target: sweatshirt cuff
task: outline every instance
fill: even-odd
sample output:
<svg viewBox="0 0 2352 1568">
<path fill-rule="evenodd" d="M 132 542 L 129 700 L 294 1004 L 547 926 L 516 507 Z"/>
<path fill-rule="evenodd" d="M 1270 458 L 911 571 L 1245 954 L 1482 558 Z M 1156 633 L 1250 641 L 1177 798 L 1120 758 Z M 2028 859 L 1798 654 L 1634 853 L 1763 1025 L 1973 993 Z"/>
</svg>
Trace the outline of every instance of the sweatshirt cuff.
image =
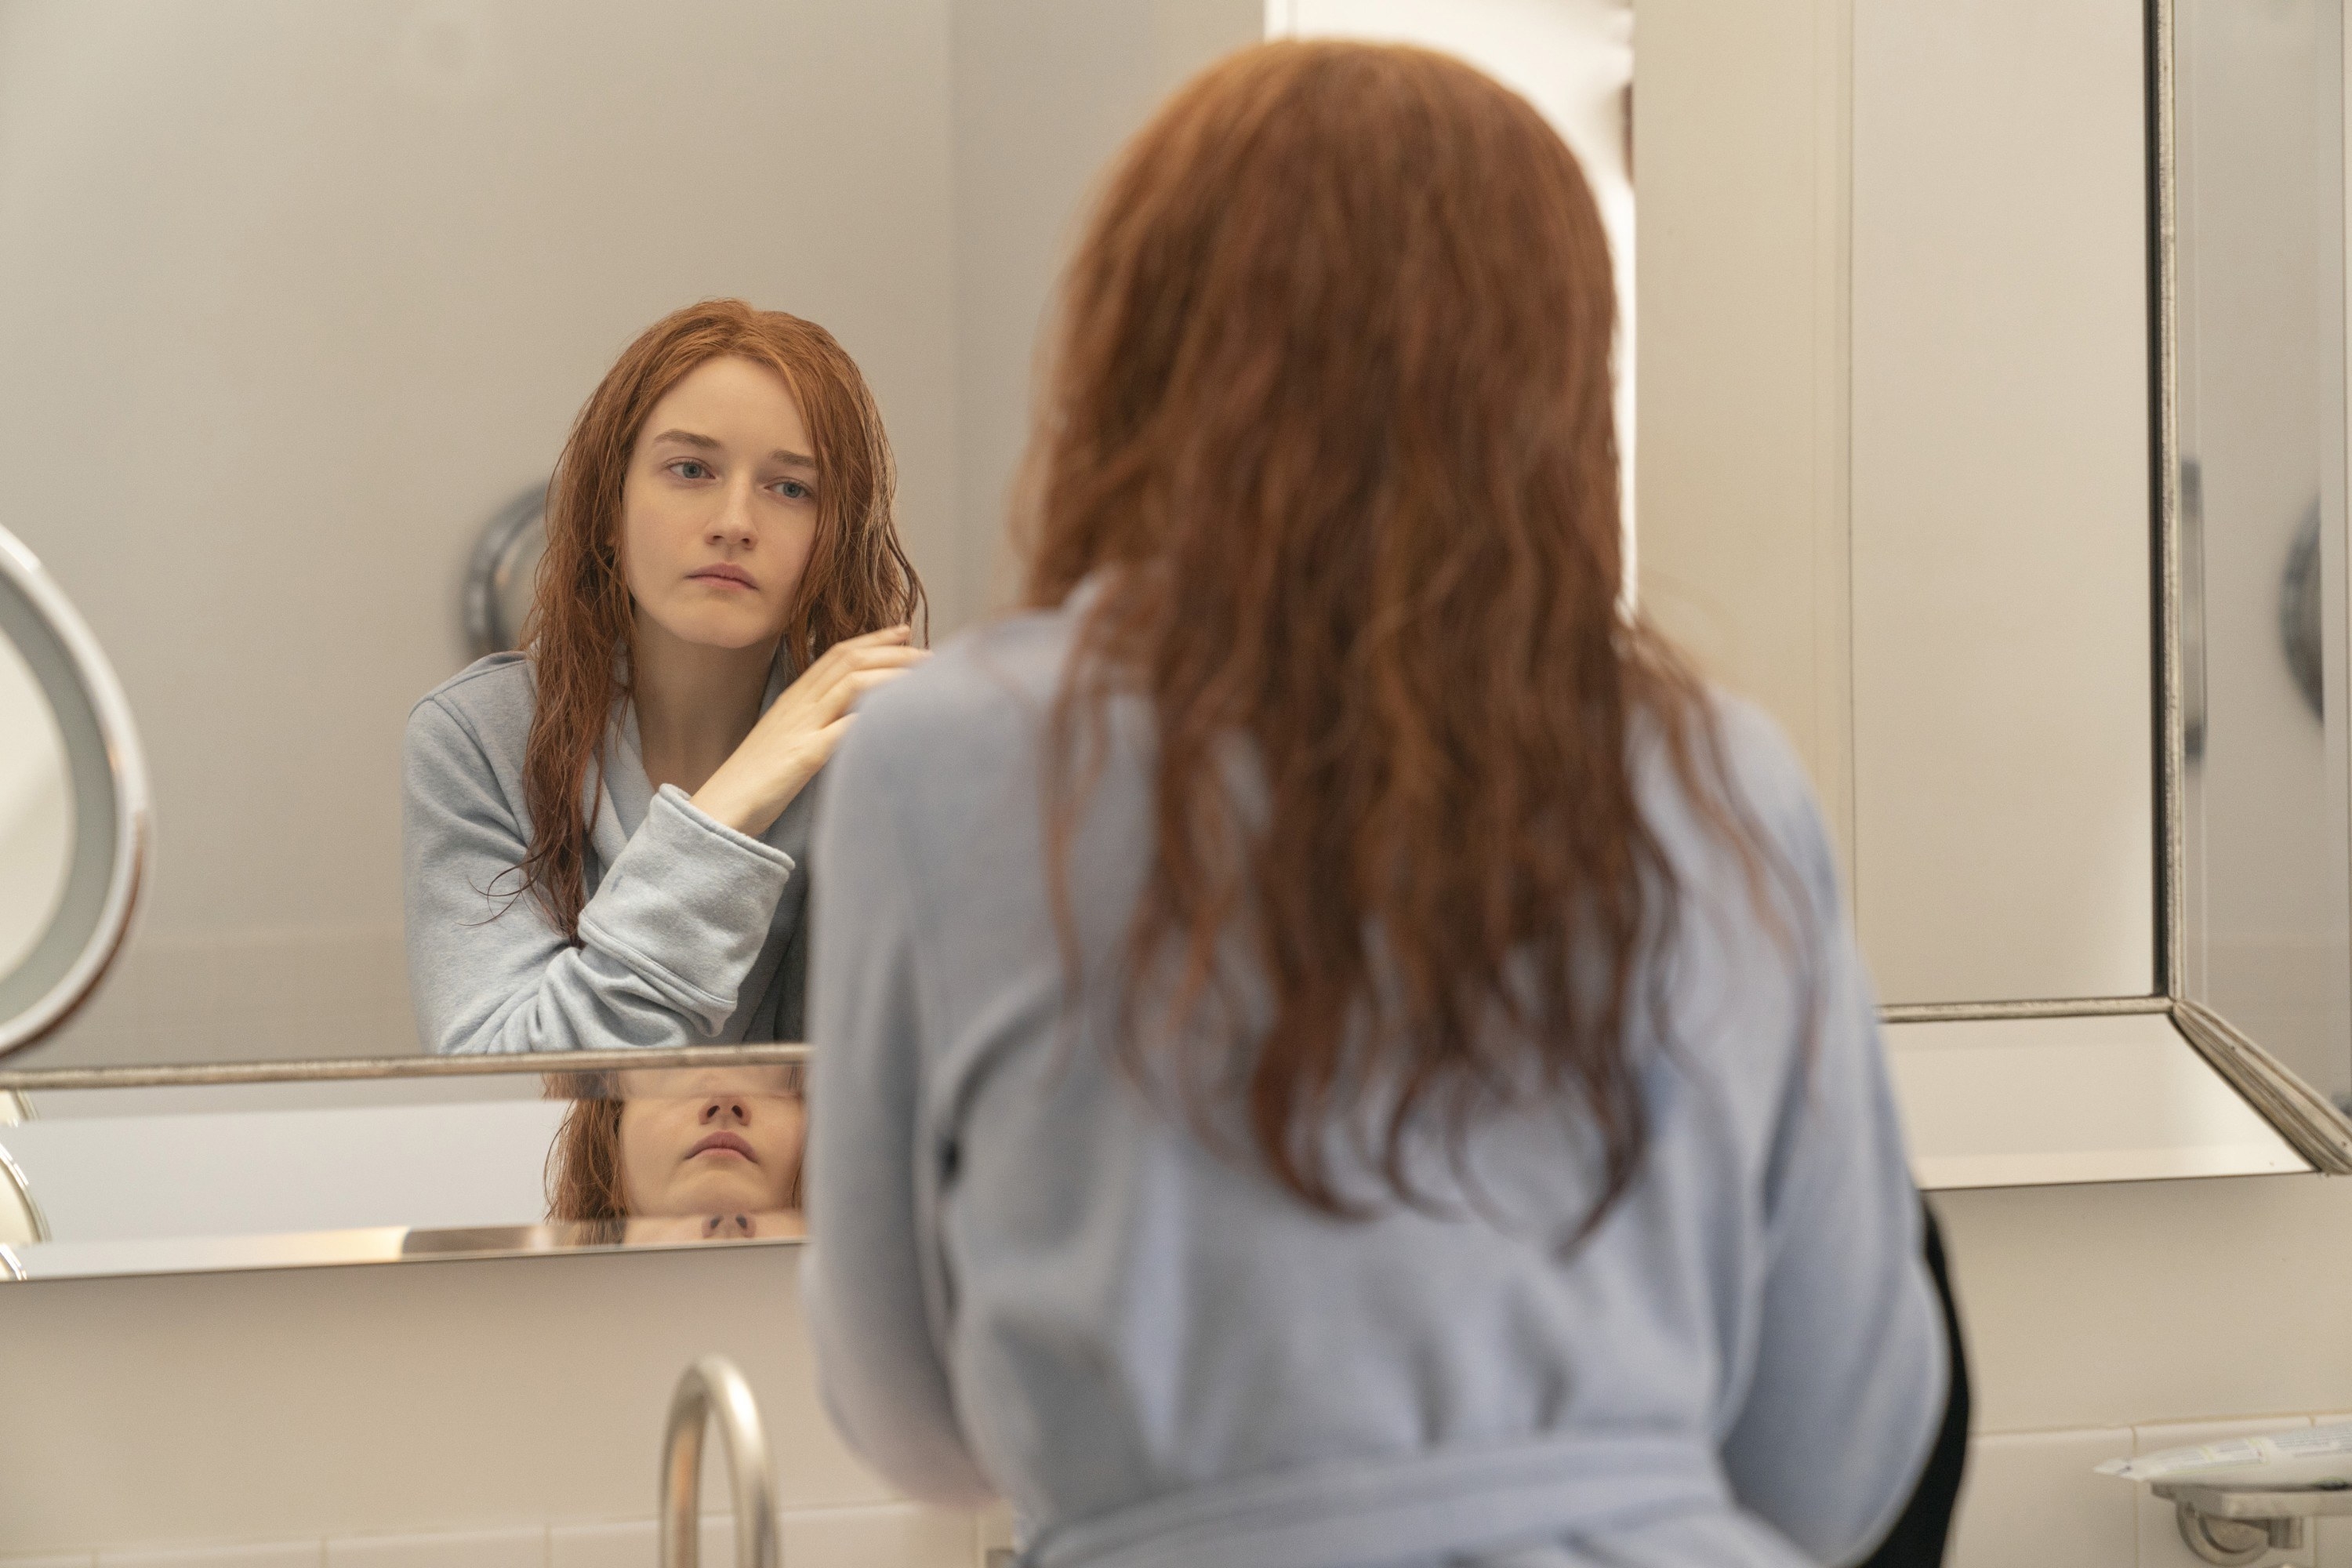
<svg viewBox="0 0 2352 1568">
<path fill-rule="evenodd" d="M 691 823 L 740 850 L 754 855 L 781 868 L 787 878 L 797 867 L 791 855 L 758 838 L 744 834 L 701 811 L 677 784 L 661 784 L 647 813 L 646 826 L 650 826 L 655 808 L 666 802 Z"/>
<path fill-rule="evenodd" d="M 642 825 L 604 875 L 594 895 L 581 912 L 581 937 L 618 958 L 717 1035 L 734 1013 L 741 989 L 768 936 L 777 904 L 797 867 L 791 855 L 715 821 L 673 785 L 665 785 L 651 801 Z"/>
</svg>

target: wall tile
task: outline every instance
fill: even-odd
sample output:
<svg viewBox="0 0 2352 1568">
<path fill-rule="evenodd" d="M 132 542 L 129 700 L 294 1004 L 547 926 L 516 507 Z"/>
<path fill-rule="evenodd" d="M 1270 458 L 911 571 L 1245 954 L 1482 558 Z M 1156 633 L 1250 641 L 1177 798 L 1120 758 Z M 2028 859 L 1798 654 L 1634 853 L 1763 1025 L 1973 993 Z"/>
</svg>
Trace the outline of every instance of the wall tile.
<svg viewBox="0 0 2352 1568">
<path fill-rule="evenodd" d="M 1011 1550 L 1015 1542 L 1015 1524 L 1011 1510 L 1001 1501 L 981 1510 L 977 1517 L 977 1544 L 983 1555 L 991 1549 Z"/>
<path fill-rule="evenodd" d="M 2135 1428 L 2135 1454 L 2145 1454 L 2172 1447 L 2273 1432 L 2312 1424 L 2308 1415 L 2283 1415 L 2226 1422 L 2170 1424 Z M 2175 1506 L 2139 1487 L 2138 1511 L 2139 1568 L 2210 1568 L 2180 1540 Z M 2306 1544 L 2298 1550 L 2274 1552 L 2259 1560 L 2263 1568 L 2291 1564 L 2312 1568 L 2317 1563 L 2315 1532 L 2306 1531 Z"/>
<path fill-rule="evenodd" d="M 656 1562 L 658 1537 L 656 1521 L 644 1521 L 554 1526 L 549 1531 L 549 1568 L 649 1568 Z M 697 1552 L 701 1563 L 723 1567 L 733 1561 L 735 1537 L 731 1517 L 704 1517 Z"/>
<path fill-rule="evenodd" d="M 1973 1439 L 1947 1568 L 2136 1568 L 2137 1539 L 2134 1489 L 2128 1483 L 2093 1473 L 2093 1466 L 2131 1455 L 2134 1435 L 2126 1428 L 2057 1432 L 1988 1435 Z"/>
<path fill-rule="evenodd" d="M 369 1536 L 331 1539 L 327 1542 L 326 1568 L 548 1568 L 549 1533 L 544 1527 L 531 1530 L 420 1535 Z"/>
<path fill-rule="evenodd" d="M 2352 1568 L 2352 1516 L 2315 1519 L 2315 1542 L 2319 1568 Z M 2312 1419 L 2314 1426 L 2332 1426 L 2352 1424 L 2352 1413 L 2331 1412 L 2314 1415 Z"/>
<path fill-rule="evenodd" d="M 98 1556 L 96 1568 L 320 1568 L 324 1560 L 324 1542 L 314 1540 L 237 1545 L 102 1552 Z"/>
<path fill-rule="evenodd" d="M 849 1509 L 786 1511 L 782 1523 L 783 1559 L 789 1568 L 971 1568 L 977 1555 L 976 1521 L 970 1512 L 931 1510 L 908 1503 Z"/>
<path fill-rule="evenodd" d="M 549 1568 L 648 1568 L 656 1562 L 657 1536 L 654 1521 L 555 1526 L 549 1531 Z"/>
</svg>

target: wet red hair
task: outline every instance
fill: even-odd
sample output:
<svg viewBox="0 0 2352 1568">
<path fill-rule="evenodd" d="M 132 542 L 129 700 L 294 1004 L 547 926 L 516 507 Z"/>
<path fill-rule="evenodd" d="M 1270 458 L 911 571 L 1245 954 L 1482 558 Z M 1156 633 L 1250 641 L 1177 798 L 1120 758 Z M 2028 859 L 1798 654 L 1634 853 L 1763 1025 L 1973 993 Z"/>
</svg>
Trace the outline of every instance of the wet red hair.
<svg viewBox="0 0 2352 1568">
<path fill-rule="evenodd" d="M 739 300 L 712 300 L 677 311 L 642 332 L 604 378 L 576 418 L 548 489 L 546 542 L 524 635 L 535 680 L 535 709 L 525 752 L 524 793 L 531 836 L 517 890 L 531 893 L 558 929 L 575 944 L 584 884 L 592 769 L 601 778 L 605 738 L 618 703 L 630 696 L 625 659 L 634 615 L 619 557 L 621 511 L 627 468 L 643 425 L 655 405 L 688 373 L 714 357 L 736 356 L 773 370 L 790 391 L 814 447 L 819 520 L 812 551 L 788 614 L 782 650 L 799 670 L 845 638 L 923 617 L 924 591 L 898 536 L 894 515 L 896 471 L 878 407 L 855 362 L 822 327 L 783 312 L 757 310 Z"/>
<path fill-rule="evenodd" d="M 1660 636 L 1623 612 L 1611 259 L 1594 201 L 1569 148 L 1526 101 L 1461 62 L 1415 48 L 1291 41 L 1236 54 L 1184 88 L 1124 152 L 1066 277 L 1059 336 L 1031 456 L 1027 602 L 1047 607 L 1095 582 L 1047 733 L 1048 863 L 1066 960 L 1078 952 L 1066 888 L 1077 817 L 1116 695 L 1142 693 L 1156 721 L 1154 847 L 1130 945 L 1123 1052 L 1148 1083 L 1168 1064 L 1203 1128 L 1239 1127 L 1276 1180 L 1328 1212 L 1354 1212 L 1362 1192 L 1334 1173 L 1332 1133 L 1370 1113 L 1376 1167 L 1398 1197 L 1416 1198 L 1408 1152 L 1434 1125 L 1458 1162 L 1472 1123 L 1533 1093 L 1582 1106 L 1599 1134 L 1593 1225 L 1633 1180 L 1648 1131 L 1629 1026 L 1676 916 L 1675 879 L 1635 795 L 1636 731 L 1654 731 L 1706 818 L 1736 838 L 1752 871 L 1756 839 L 1728 795 L 1705 689 Z M 1265 996 L 1263 1026 L 1197 1027 L 1199 1008 L 1225 995 L 1220 951 L 1239 931 L 1253 946 Z M 1139 1028 L 1138 974 L 1171 975 L 1172 1026 Z M 1236 740 L 1255 782 L 1234 789 Z"/>
</svg>

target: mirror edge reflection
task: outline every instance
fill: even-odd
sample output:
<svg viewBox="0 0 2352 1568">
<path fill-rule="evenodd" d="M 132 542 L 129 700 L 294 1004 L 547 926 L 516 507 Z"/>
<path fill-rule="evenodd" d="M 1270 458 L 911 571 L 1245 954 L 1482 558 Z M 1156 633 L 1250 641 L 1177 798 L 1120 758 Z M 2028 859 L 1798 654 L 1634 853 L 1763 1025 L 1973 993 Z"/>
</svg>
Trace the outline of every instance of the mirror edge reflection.
<svg viewBox="0 0 2352 1568">
<path fill-rule="evenodd" d="M 467 1261 L 726 1248 L 802 1246 L 807 1238 L 801 1234 L 743 1237 L 614 1238 L 597 1234 L 590 1224 L 543 1223 L 531 1225 L 436 1228 L 390 1226 L 237 1236 L 40 1243 L 0 1250 L 0 1288 L 14 1282 L 170 1275 L 236 1273 L 298 1268 Z"/>
<path fill-rule="evenodd" d="M 586 1072 L 604 1070 L 779 1065 L 807 1062 L 811 1048 L 803 1042 L 768 1042 L 713 1047 L 646 1047 L 446 1057 L 339 1058 L 73 1068 L 0 1069 L 0 1091 L 33 1092 L 46 1090 L 172 1087 Z"/>
</svg>

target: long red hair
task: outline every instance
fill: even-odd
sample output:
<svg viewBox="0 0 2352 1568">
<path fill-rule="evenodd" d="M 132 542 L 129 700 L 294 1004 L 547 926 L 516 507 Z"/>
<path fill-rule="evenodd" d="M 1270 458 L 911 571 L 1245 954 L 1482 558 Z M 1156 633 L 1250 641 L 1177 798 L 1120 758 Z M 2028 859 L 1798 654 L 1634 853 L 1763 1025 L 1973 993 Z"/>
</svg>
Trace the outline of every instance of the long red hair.
<svg viewBox="0 0 2352 1568">
<path fill-rule="evenodd" d="M 601 774 L 606 734 L 618 703 L 627 698 L 632 605 L 619 558 L 621 510 L 628 463 L 648 413 L 683 376 L 713 357 L 737 356 L 772 369 L 790 390 L 815 449 L 819 518 L 812 552 L 788 614 L 782 655 L 803 669 L 838 640 L 921 617 L 926 595 L 898 538 L 894 515 L 896 469 L 877 405 L 854 361 L 822 327 L 783 312 L 757 310 L 739 300 L 711 300 L 677 311 L 642 332 L 606 374 L 576 418 L 548 489 L 546 541 L 524 635 L 535 680 L 535 709 L 526 747 L 523 786 L 531 835 L 517 890 L 530 892 L 565 938 L 576 943 L 590 831 L 588 781 Z"/>
<path fill-rule="evenodd" d="M 1050 606 L 1095 580 L 1047 734 L 1046 845 L 1066 959 L 1078 952 L 1066 888 L 1077 815 L 1102 753 L 1106 704 L 1123 692 L 1147 697 L 1157 725 L 1155 847 L 1129 948 L 1123 1051 L 1138 1072 L 1169 1064 L 1204 1128 L 1237 1105 L 1249 1144 L 1283 1185 L 1332 1213 L 1360 1207 L 1332 1163 L 1333 1132 L 1370 1110 L 1385 1133 L 1372 1152 L 1390 1189 L 1415 1200 L 1408 1152 L 1434 1126 L 1458 1160 L 1472 1123 L 1533 1093 L 1580 1102 L 1601 1136 L 1594 1225 L 1633 1179 L 1649 1131 L 1628 1028 L 1676 918 L 1674 877 L 1635 795 L 1635 731 L 1654 730 L 1706 817 L 1736 839 L 1752 877 L 1758 837 L 1729 795 L 1705 689 L 1657 633 L 1623 613 L 1610 255 L 1596 207 L 1571 153 L 1528 103 L 1464 64 L 1416 48 L 1319 42 L 1273 44 L 1232 57 L 1183 89 L 1125 151 L 1066 277 L 1059 338 L 1031 458 L 1027 602 Z M 1262 1031 L 1188 1026 L 1225 989 L 1219 952 L 1238 930 L 1254 944 L 1268 1008 Z M 1141 1029 L 1135 1000 L 1144 971 L 1174 977 L 1173 1027 Z M 1234 788 L 1236 739 L 1256 780 L 1245 805 Z"/>
</svg>

